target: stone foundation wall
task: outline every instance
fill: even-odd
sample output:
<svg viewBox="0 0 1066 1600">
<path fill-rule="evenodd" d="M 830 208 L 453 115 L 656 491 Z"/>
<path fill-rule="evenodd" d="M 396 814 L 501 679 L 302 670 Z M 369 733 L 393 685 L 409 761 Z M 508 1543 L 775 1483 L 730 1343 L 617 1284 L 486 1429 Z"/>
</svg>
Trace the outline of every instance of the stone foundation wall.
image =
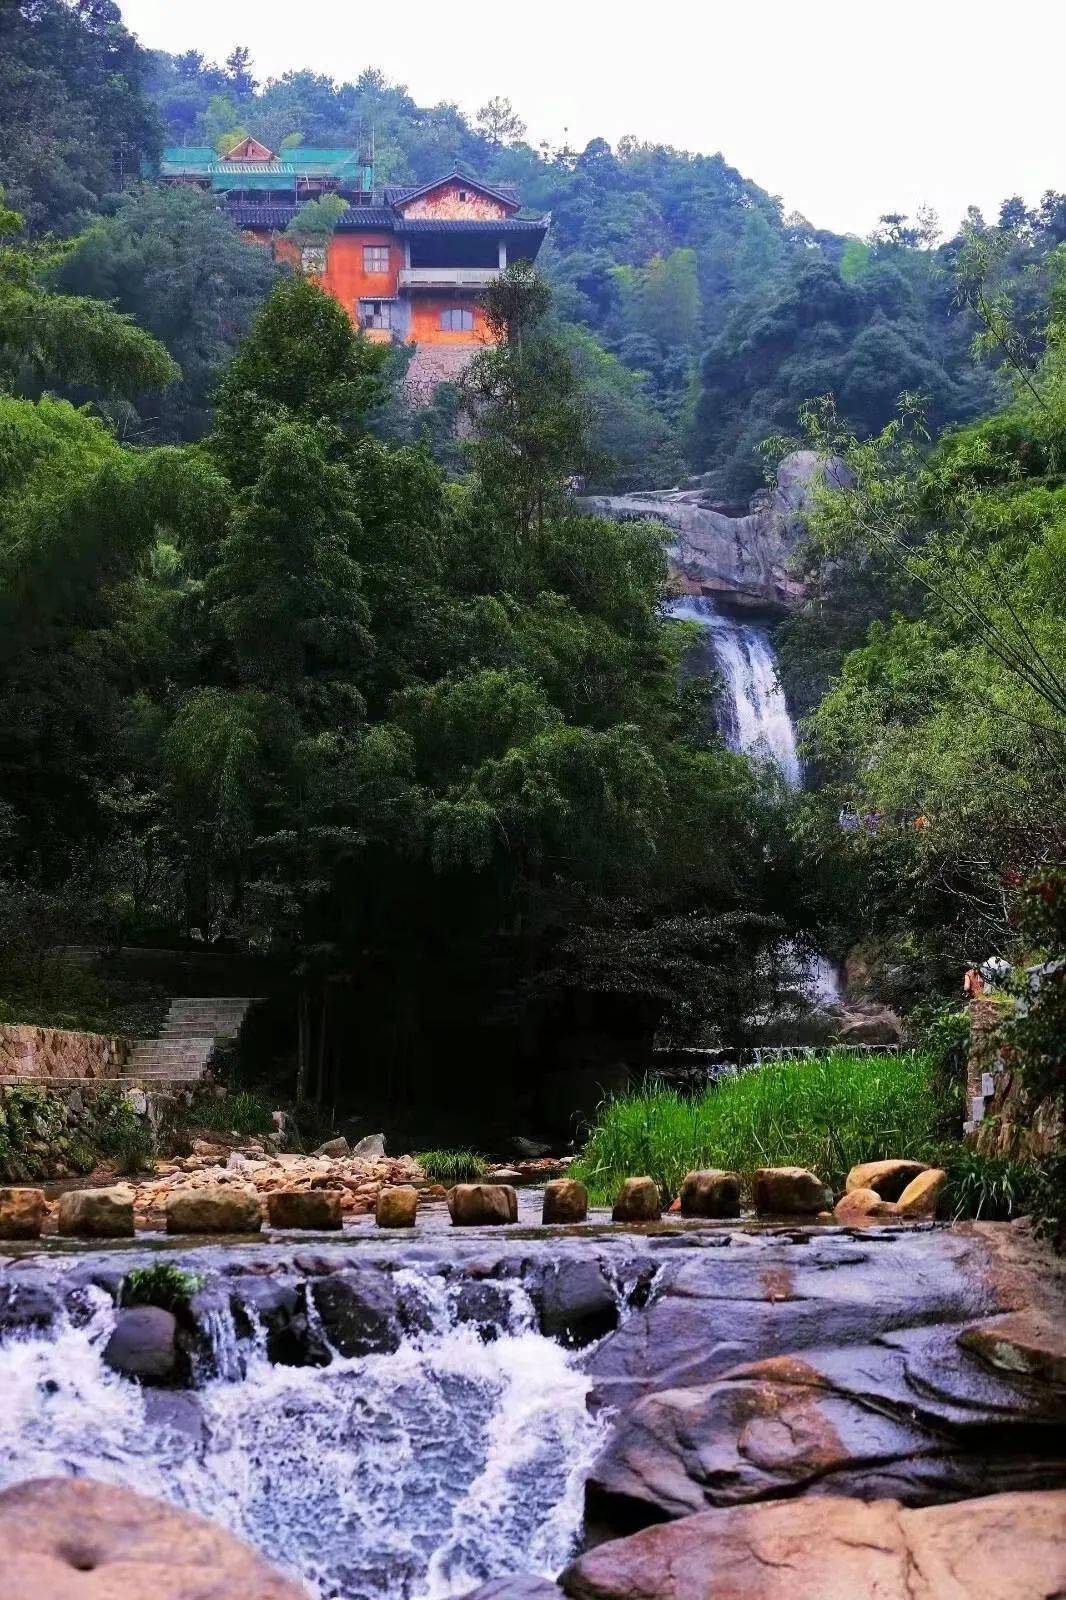
<svg viewBox="0 0 1066 1600">
<path fill-rule="evenodd" d="M 1061 1099 L 1055 1095 L 1038 1102 L 1026 1090 L 1021 1073 L 1005 1062 L 1000 1050 L 1002 1025 L 1013 1012 L 1009 1002 L 982 997 L 970 1002 L 971 1036 L 966 1085 L 968 1120 L 965 1126 L 966 1142 L 981 1155 L 1004 1157 L 1014 1160 L 1037 1160 L 1066 1148 L 1066 1138 Z"/>
<path fill-rule="evenodd" d="M 18 1079 L 45 1082 L 57 1080 L 117 1078 L 130 1054 L 131 1042 L 124 1038 L 50 1028 L 27 1024 L 0 1025 L 0 1081 Z"/>
</svg>

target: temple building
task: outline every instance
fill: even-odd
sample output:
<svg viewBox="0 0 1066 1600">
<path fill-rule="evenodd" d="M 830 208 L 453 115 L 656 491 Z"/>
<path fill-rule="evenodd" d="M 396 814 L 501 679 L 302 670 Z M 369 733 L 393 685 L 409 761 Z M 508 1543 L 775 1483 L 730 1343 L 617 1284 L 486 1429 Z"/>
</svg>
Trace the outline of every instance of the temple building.
<svg viewBox="0 0 1066 1600">
<path fill-rule="evenodd" d="M 421 186 L 375 185 L 372 164 L 355 149 L 291 148 L 275 153 L 249 137 L 221 157 L 210 147 L 172 147 L 165 150 L 158 175 L 164 183 L 192 184 L 219 197 L 220 206 L 245 236 L 265 244 L 314 275 L 372 340 L 402 340 L 416 345 L 407 380 L 414 393 L 429 394 L 438 382 L 456 377 L 478 348 L 491 338 L 479 301 L 481 291 L 510 261 L 534 259 L 548 230 L 550 217 L 526 215 L 512 186 L 486 183 L 454 171 Z M 303 205 L 326 195 L 336 195 L 348 203 L 328 241 L 302 245 L 284 233 Z"/>
</svg>

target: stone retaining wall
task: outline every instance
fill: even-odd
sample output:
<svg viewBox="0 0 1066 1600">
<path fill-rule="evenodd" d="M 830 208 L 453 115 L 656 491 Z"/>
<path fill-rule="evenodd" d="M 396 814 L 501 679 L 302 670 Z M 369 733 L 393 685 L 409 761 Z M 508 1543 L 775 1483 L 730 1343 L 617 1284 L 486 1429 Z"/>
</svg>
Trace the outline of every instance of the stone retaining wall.
<svg viewBox="0 0 1066 1600">
<path fill-rule="evenodd" d="M 0 1025 L 0 1081 L 15 1079 L 39 1081 L 101 1079 L 116 1079 L 129 1056 L 131 1045 L 129 1039 L 23 1024 Z"/>
</svg>

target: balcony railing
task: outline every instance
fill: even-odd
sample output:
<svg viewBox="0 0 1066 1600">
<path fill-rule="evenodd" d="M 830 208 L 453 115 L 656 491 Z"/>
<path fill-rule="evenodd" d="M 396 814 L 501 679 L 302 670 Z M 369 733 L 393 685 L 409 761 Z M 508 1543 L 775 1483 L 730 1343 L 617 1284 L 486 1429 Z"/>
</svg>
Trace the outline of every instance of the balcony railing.
<svg viewBox="0 0 1066 1600">
<path fill-rule="evenodd" d="M 477 268 L 461 266 L 451 267 L 435 267 L 403 268 L 398 273 L 398 286 L 402 289 L 482 289 L 498 277 L 500 268 Z"/>
</svg>

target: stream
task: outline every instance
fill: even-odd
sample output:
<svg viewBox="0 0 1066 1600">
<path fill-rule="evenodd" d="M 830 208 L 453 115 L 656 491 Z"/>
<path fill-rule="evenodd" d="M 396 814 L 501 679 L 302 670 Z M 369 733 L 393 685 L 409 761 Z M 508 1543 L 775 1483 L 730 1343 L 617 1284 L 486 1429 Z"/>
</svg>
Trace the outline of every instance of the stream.
<svg viewBox="0 0 1066 1600">
<path fill-rule="evenodd" d="M 86 1474 L 155 1495 L 223 1522 L 325 1600 L 433 1600 L 464 1593 L 488 1577 L 520 1569 L 553 1575 L 572 1553 L 582 1521 L 584 1478 L 603 1440 L 605 1423 L 586 1410 L 590 1381 L 575 1367 L 573 1354 L 541 1333 L 529 1295 L 519 1282 L 507 1282 L 498 1325 L 489 1330 L 457 1317 L 457 1286 L 416 1268 L 402 1268 L 393 1275 L 409 1328 L 395 1350 L 346 1358 L 330 1345 L 327 1366 L 275 1365 L 268 1356 L 266 1330 L 249 1306 L 250 1332 L 240 1335 L 229 1308 L 208 1315 L 202 1380 L 193 1392 L 149 1390 L 109 1369 L 102 1356 L 116 1316 L 110 1295 L 91 1285 L 51 1326 L 10 1339 L 0 1349 L 0 1487 L 32 1477 Z"/>
</svg>

